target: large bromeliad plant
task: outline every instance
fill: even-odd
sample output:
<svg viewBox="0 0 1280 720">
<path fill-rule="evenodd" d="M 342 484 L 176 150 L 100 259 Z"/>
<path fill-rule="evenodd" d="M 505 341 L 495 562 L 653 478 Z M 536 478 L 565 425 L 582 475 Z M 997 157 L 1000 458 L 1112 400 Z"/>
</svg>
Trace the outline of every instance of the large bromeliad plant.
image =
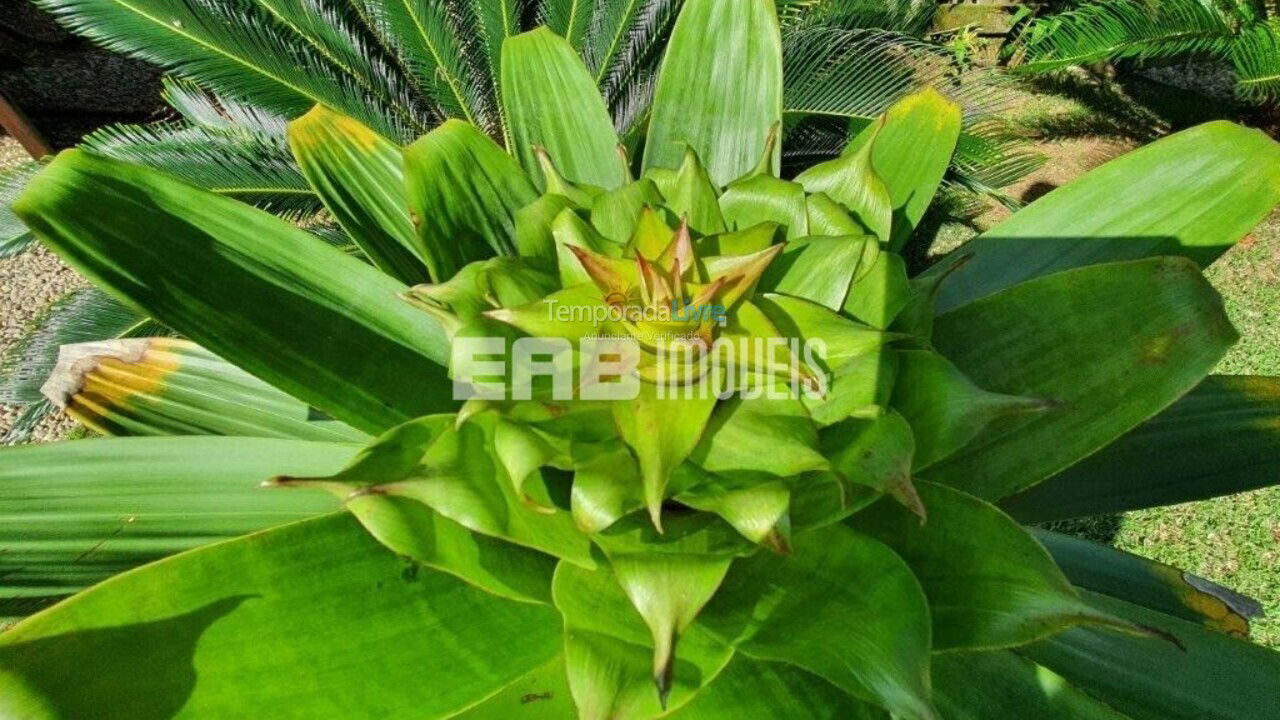
<svg viewBox="0 0 1280 720">
<path fill-rule="evenodd" d="M 579 53 L 610 112 L 621 143 L 634 153 L 644 140 L 659 62 L 683 0 L 105 0 L 32 0 L 76 35 L 164 68 L 168 120 L 148 124 L 108 126 L 83 139 L 81 147 L 101 155 L 164 171 L 191 184 L 272 212 L 335 244 L 350 246 L 349 238 L 332 221 L 290 152 L 286 123 L 318 103 L 353 118 L 397 144 L 407 144 L 445 120 L 458 118 L 478 127 L 504 146 L 510 144 L 510 130 L 501 96 L 501 53 L 505 40 L 543 23 Z M 973 213 L 983 195 L 1012 206 L 1000 190 L 1036 168 L 1044 158 L 1023 147 L 993 115 L 1008 101 L 997 71 L 956 66 L 948 50 L 925 36 L 937 5 L 917 0 L 787 0 L 777 3 L 785 81 L 782 103 L 788 130 L 784 166 L 799 168 L 834 157 L 863 126 L 904 95 L 926 87 L 941 87 L 964 107 L 964 127 L 943 186 L 947 213 Z M 21 441 L 55 409 L 39 393 L 62 344 L 158 334 L 166 329 L 96 288 L 78 288 L 53 302 L 0 357 L 0 404 L 24 406 L 22 414 L 0 439 L 0 443 Z M 33 161 L 0 173 L 0 259 L 24 251 L 35 238 L 8 208 L 43 164 Z"/>
<path fill-rule="evenodd" d="M 662 65 L 642 156 L 627 157 L 588 72 L 565 40 L 544 28 L 508 39 L 502 49 L 501 107 L 511 133 L 507 150 L 469 123 L 450 121 L 403 148 L 352 118 L 321 106 L 289 124 L 289 143 L 308 182 L 359 249 L 349 254 L 269 214 L 157 172 L 82 151 L 67 151 L 34 179 L 14 209 L 42 240 L 100 285 L 185 336 L 67 346 L 45 392 L 87 427 L 116 437 L 0 451 L 0 581 L 9 597 L 56 597 L 98 583 L 0 634 L 0 712 L 11 717 L 974 718 L 1254 718 L 1274 715 L 1280 657 L 1246 642 L 1252 602 L 1214 584 L 1140 558 L 1018 524 L 1195 499 L 1266 484 L 1275 465 L 1280 380 L 1205 377 L 1237 337 L 1200 271 L 1280 201 L 1280 148 L 1261 134 L 1224 123 L 1195 128 L 1120 159 L 1049 195 L 915 279 L 897 254 L 934 195 L 960 136 L 960 109 L 932 90 L 907 97 L 856 136 L 841 156 L 782 180 L 782 59 L 772 0 L 689 0 Z M 570 357 L 571 397 L 542 382 L 495 384 L 491 375 L 517 367 L 504 342 L 486 358 L 456 351 L 479 339 L 583 341 L 598 335 L 634 341 L 638 352 L 586 383 L 586 356 Z M 748 348 L 731 375 L 712 359 L 733 340 Z M 602 385 L 631 385 L 628 396 L 596 399 Z"/>
</svg>

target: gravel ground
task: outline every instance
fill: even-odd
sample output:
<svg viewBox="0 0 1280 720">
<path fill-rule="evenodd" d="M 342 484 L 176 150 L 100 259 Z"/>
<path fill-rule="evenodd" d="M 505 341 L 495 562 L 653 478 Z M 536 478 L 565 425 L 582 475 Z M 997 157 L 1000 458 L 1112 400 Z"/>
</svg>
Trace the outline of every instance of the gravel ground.
<svg viewBox="0 0 1280 720">
<path fill-rule="evenodd" d="M 79 274 L 66 266 L 54 255 L 41 246 L 12 258 L 0 260 L 0 357 L 17 341 L 37 314 L 50 302 L 66 292 L 85 283 Z M 13 139 L 0 136 L 0 171 L 27 160 L 27 156 Z M 58 438 L 72 426 L 69 420 L 55 417 L 48 420 L 36 429 L 33 440 L 38 442 Z M 0 405 L 0 436 L 5 435 L 16 419 L 20 409 L 12 406 Z"/>
</svg>

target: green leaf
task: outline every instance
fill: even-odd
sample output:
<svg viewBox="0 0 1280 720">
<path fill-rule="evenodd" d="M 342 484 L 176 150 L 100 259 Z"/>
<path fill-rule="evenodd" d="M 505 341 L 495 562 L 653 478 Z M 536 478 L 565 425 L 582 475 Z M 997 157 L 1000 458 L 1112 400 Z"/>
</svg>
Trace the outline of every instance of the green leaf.
<svg viewBox="0 0 1280 720">
<path fill-rule="evenodd" d="M 788 664 L 755 660 L 738 654 L 688 705 L 670 716 L 673 720 L 738 720 L 755 716 L 764 711 L 775 717 L 822 718 L 853 720 L 884 720 L 889 716 L 877 708 L 861 703 L 819 677 Z"/>
<path fill-rule="evenodd" d="M 637 720 L 655 717 L 665 709 L 672 710 L 681 706 L 703 685 L 711 680 L 730 660 L 733 652 L 695 624 L 682 636 L 671 672 L 665 702 L 661 702 L 653 677 L 651 633 L 611 572 L 603 566 L 592 572 L 562 562 L 556 571 L 553 588 L 554 600 L 564 619 L 564 648 L 569 683 L 581 720 Z"/>
<path fill-rule="evenodd" d="M 579 528 L 588 533 L 601 532 L 629 513 L 645 506 L 638 464 L 625 445 L 617 443 L 600 449 L 594 455 L 577 459 L 571 495 L 572 514 Z"/>
<path fill-rule="evenodd" d="M 225 197 L 201 191 L 155 172 L 73 150 L 63 153 L 30 186 L 14 210 L 60 255 L 102 286 L 148 311 L 152 316 L 247 371 L 362 431 L 376 432 L 413 417 L 453 406 L 444 366 L 449 354 L 443 329 L 427 315 L 396 299 L 405 287 L 371 267 L 279 219 Z"/>
<path fill-rule="evenodd" d="M 911 286 L 904 259 L 896 254 L 882 252 L 878 254 L 870 264 L 867 272 L 856 280 L 850 289 L 843 308 L 844 312 L 876 328 L 888 328 L 901 311 L 907 306 L 911 296 Z"/>
<path fill-rule="evenodd" d="M 494 595 L 515 601 L 549 603 L 551 579 L 556 560 L 550 556 L 472 531 L 412 498 L 390 495 L 366 494 L 347 498 L 344 505 L 380 543 L 395 553 L 456 577 Z"/>
<path fill-rule="evenodd" d="M 911 427 L 901 415 L 891 410 L 881 415 L 870 419 L 850 418 L 825 428 L 822 433 L 822 452 L 830 460 L 832 469 L 850 482 L 867 487 L 881 494 L 889 494 L 925 522 L 927 511 L 913 485 L 911 472 L 916 446 Z"/>
<path fill-rule="evenodd" d="M 819 236 L 862 235 L 870 233 L 868 228 L 856 220 L 841 206 L 824 193 L 814 193 L 807 196 L 806 203 L 807 219 L 811 235 Z"/>
<path fill-rule="evenodd" d="M 783 551 L 789 546 L 789 520 L 790 490 L 784 481 L 762 481 L 757 477 L 743 474 L 735 477 L 717 476 L 706 473 L 698 473 L 698 479 L 675 497 L 682 504 L 695 509 L 716 514 L 752 543 L 759 544 L 769 543 L 773 549 Z M 681 471 L 692 466 L 684 465 Z"/>
<path fill-rule="evenodd" d="M 1262 616 L 1262 608 L 1257 602 L 1210 581 L 1167 565 L 1090 541 L 1031 527 L 1031 532 L 1053 556 L 1055 562 L 1074 585 L 1190 621 L 1221 632 L 1243 638 L 1248 638 L 1251 618 Z"/>
<path fill-rule="evenodd" d="M 850 237 L 823 237 L 801 238 L 787 244 L 782 252 L 770 265 L 761 280 L 761 289 L 808 300 L 836 311 L 842 308 L 865 251 L 865 242 L 875 243 L 874 238 L 854 236 Z"/>
<path fill-rule="evenodd" d="M 798 239 L 810 234 L 809 227 L 808 206 L 803 186 L 768 175 L 757 175 L 752 177 L 736 181 L 730 185 L 720 197 L 719 204 L 728 227 L 737 230 L 747 229 L 763 222 L 773 222 L 781 226 L 783 237 L 787 239 Z"/>
<path fill-rule="evenodd" d="M 1172 135 L 1114 160 L 1037 200 L 991 231 L 966 244 L 962 252 L 975 256 L 941 287 L 939 311 L 954 308 L 1035 277 L 1081 266 L 1161 255 L 1182 255 L 1205 267 L 1257 225 L 1280 201 L 1280 146 L 1261 132 L 1225 122 L 1213 122 Z"/>
<path fill-rule="evenodd" d="M 1088 627 L 1075 628 L 1024 650 L 1026 657 L 1055 671 L 1075 686 L 1135 720 L 1229 720 L 1277 717 L 1274 699 L 1280 691 L 1280 653 L 1230 637 L 1204 627 L 1103 596 L 1085 593 L 1084 597 L 1098 609 L 1168 634 L 1170 638 L 1126 636 Z"/>
<path fill-rule="evenodd" d="M 614 421 L 622 438 L 632 450 L 638 460 L 644 492 L 645 503 L 655 527 L 662 528 L 661 508 L 672 472 L 693 452 L 704 432 L 716 404 L 718 389 L 711 387 L 712 379 L 705 378 L 687 387 L 674 388 L 662 386 L 668 396 L 659 397 L 659 386 L 645 382 L 640 383 L 639 393 L 635 399 L 615 401 L 612 406 Z"/>
<path fill-rule="evenodd" d="M 893 229 L 894 204 L 888 188 L 873 164 L 873 150 L 885 127 L 884 118 L 869 126 L 849 144 L 856 150 L 838 158 L 814 165 L 794 178 L 808 193 L 823 193 L 846 208 L 882 242 L 889 242 Z"/>
<path fill-rule="evenodd" d="M 257 109 L 251 110 L 237 106 L 221 96 L 212 101 L 203 91 L 196 90 L 205 103 L 216 102 L 214 109 L 223 125 L 205 120 L 195 126 L 166 123 L 106 126 L 84 137 L 79 144 L 82 149 L 126 162 L 159 170 L 198 187 L 232 197 L 291 221 L 312 218 L 324 207 L 303 175 L 288 147 L 284 120 Z M 222 116 L 223 111 L 237 119 L 231 122 Z"/>
<path fill-rule="evenodd" d="M 290 148 L 308 182 L 324 203 L 326 208 L 351 238 L 380 269 L 408 284 L 424 283 L 429 277 L 418 250 L 416 233 L 410 219 L 405 191 L 404 160 L 400 148 L 355 120 L 318 105 L 305 115 L 291 122 L 288 127 Z"/>
<path fill-rule="evenodd" d="M 928 698 L 930 631 L 927 600 L 911 571 L 893 552 L 879 542 L 839 525 L 796 535 L 794 554 L 783 557 L 764 553 L 736 561 L 719 592 L 699 617 L 698 625 L 708 628 L 749 658 L 790 663 L 823 678 L 855 697 L 881 705 L 903 718 L 936 718 Z"/>
<path fill-rule="evenodd" d="M 575 211 L 570 208 L 561 212 L 552 223 L 552 232 L 561 286 L 567 289 L 576 285 L 592 283 L 592 279 L 579 258 L 570 248 L 579 248 L 602 254 L 608 254 L 615 249 L 608 246 L 609 242 Z"/>
<path fill-rule="evenodd" d="M 1225 55 L 1230 42 L 1237 36 L 1234 26 L 1238 11 L 1243 16 L 1247 6 L 1206 4 L 1193 0 L 1168 0 L 1157 5 L 1135 4 L 1124 2 L 1099 2 L 1078 6 L 1073 12 L 1048 14 L 1031 23 L 1017 44 L 1018 67 L 1026 71 L 1039 72 L 1101 60 L 1140 59 L 1190 54 Z"/>
<path fill-rule="evenodd" d="M 519 307 L 488 311 L 488 317 L 510 325 L 530 336 L 537 337 L 560 337 L 575 341 L 585 337 L 614 329 L 609 321 L 597 325 L 591 318 L 593 309 L 607 307 L 600 291 L 593 284 L 573 284 L 542 299 Z M 583 308 L 584 317 L 570 320 L 557 320 L 547 307 L 563 306 Z"/>
<path fill-rule="evenodd" d="M 1196 386 L 1238 337 L 1222 312 L 1221 300 L 1190 261 L 1178 258 L 1155 258 L 1076 269 L 1030 281 L 937 317 L 933 345 L 977 384 L 994 392 L 1044 398 L 1057 404 L 1055 411 L 994 423 L 960 452 L 932 466 L 923 476 L 987 499 L 1001 499 L 1033 485 L 1101 449 Z"/>
<path fill-rule="evenodd" d="M 780 477 L 787 477 L 827 467 L 827 462 L 817 450 L 817 433 L 801 400 L 796 397 L 773 398 L 762 392 L 759 397 L 737 396 L 718 404 L 708 421 L 700 442 L 690 455 L 690 460 L 710 472 L 729 474 L 747 472 L 764 473 Z M 761 438 L 769 438 L 769 452 L 761 453 L 758 443 Z"/>
<path fill-rule="evenodd" d="M 806 403 L 815 422 L 822 426 L 828 426 L 851 416 L 867 417 L 876 415 L 887 402 L 895 382 L 897 371 L 897 354 L 882 348 L 877 348 L 850 361 L 832 372 L 827 397 L 815 400 L 806 398 Z"/>
<path fill-rule="evenodd" d="M 497 257 L 469 264 L 443 284 L 421 285 L 409 289 L 403 296 L 406 300 L 437 318 L 451 338 L 474 324 L 485 322 L 485 313 L 496 309 L 520 306 L 534 301 L 554 291 L 557 286 L 555 275 L 530 265 L 533 261 L 520 257 Z M 459 357 L 454 357 L 452 370 L 457 374 Z"/>
<path fill-rule="evenodd" d="M 188 341 L 166 338 L 135 338 L 62 346 L 59 363 L 43 388 L 50 401 L 85 426 L 107 435 L 220 435 L 363 443 L 369 437 L 340 422 L 313 418 L 310 407 Z"/>
<path fill-rule="evenodd" d="M 887 403 L 896 373 L 896 354 L 886 351 L 884 347 L 894 336 L 866 326 L 815 303 L 784 295 L 768 294 L 754 299 L 753 304 L 759 307 L 777 327 L 782 336 L 812 343 L 822 368 L 829 376 L 825 396 L 820 398 L 805 396 L 804 401 L 818 425 L 828 425 L 843 419 L 856 412 Z"/>
<path fill-rule="evenodd" d="M 547 28 L 543 27 L 508 39 L 504 44 L 502 54 L 502 97 L 514 145 L 512 149 L 529 175 L 541 186 L 545 183 L 534 151 L 534 147 L 544 147 L 565 177 L 572 181 L 613 189 L 627 181 L 626 168 L 617 152 L 618 137 L 595 82 L 570 44 Z"/>
<path fill-rule="evenodd" d="M 353 519 L 341 514 L 303 522 L 174 557 L 114 579 L 22 623 L 0 636 L 0 708 L 6 715 L 31 718 L 131 718 L 182 715 L 201 717 L 288 716 L 330 717 L 354 711 L 389 718 L 445 717 L 484 700 L 558 654 L 559 629 L 551 608 L 511 602 L 480 592 L 446 575 L 408 565 L 377 544 Z M 360 627 L 335 644 L 335 627 Z"/>
<path fill-rule="evenodd" d="M 677 168 L 680 164 L 684 145 L 691 147 L 706 166 L 714 184 L 723 187 L 755 167 L 764 151 L 771 128 L 782 120 L 782 56 L 780 34 L 773 0 L 744 0 L 730 5 L 714 0 L 687 0 L 675 25 L 658 79 L 644 155 L 644 168 Z M 780 147 L 770 163 L 775 174 L 780 164 Z"/>
<path fill-rule="evenodd" d="M 1211 376 L 1170 407 L 1095 454 L 1059 474 L 1002 502 L 1003 507 L 1022 522 L 1032 523 L 1175 504 L 1233 494 L 1272 485 L 1280 471 L 1280 429 L 1274 420 L 1280 412 L 1280 379 L 1238 376 Z"/>
<path fill-rule="evenodd" d="M 807 341 L 822 340 L 826 347 L 821 359 L 832 370 L 839 369 L 854 359 L 875 351 L 894 338 L 894 336 L 849 319 L 828 308 L 806 299 L 780 294 L 769 293 L 753 298 L 752 304 L 760 309 L 785 337 Z"/>
<path fill-rule="evenodd" d="M 516 255 L 538 262 L 549 267 L 555 264 L 556 248 L 552 227 L 555 220 L 564 210 L 575 208 L 574 202 L 561 195 L 549 193 L 545 193 L 536 200 L 517 211 L 514 217 Z"/>
<path fill-rule="evenodd" d="M 763 222 L 745 229 L 701 238 L 694 241 L 696 253 L 699 257 L 751 255 L 762 251 L 771 246 L 779 235 L 780 225 L 770 222 Z"/>
<path fill-rule="evenodd" d="M 936 353 L 922 350 L 898 351 L 898 372 L 890 404 L 910 422 L 916 441 L 915 469 L 923 469 L 953 454 L 964 447 L 991 423 L 1002 418 L 1052 411 L 1052 404 L 1040 399 L 989 392 L 977 386 L 944 357 Z"/>
<path fill-rule="evenodd" d="M 325 477 L 277 477 L 276 485 L 325 489 L 343 498 L 372 493 L 416 501 L 470 530 L 557 556 L 591 568 L 590 541 L 575 528 L 567 512 L 552 511 L 550 500 L 540 497 L 542 508 L 530 503 L 493 455 L 495 427 L 492 416 L 478 416 L 455 428 L 455 415 L 428 416 L 393 428 L 380 436 L 339 473 Z M 391 513 L 386 514 L 395 523 L 405 522 Z"/>
<path fill-rule="evenodd" d="M 437 282 L 446 280 L 471 261 L 484 259 L 493 255 L 513 254 L 515 246 L 515 214 L 539 196 L 516 162 L 488 137 L 473 126 L 459 121 L 448 121 L 404 149 L 408 201 L 412 219 L 417 229 L 420 247 Z"/>
<path fill-rule="evenodd" d="M 726 231 L 725 220 L 720 209 L 717 186 L 712 181 L 692 146 L 685 148 L 684 157 L 669 187 L 663 189 L 667 207 L 680 217 L 686 219 L 691 229 L 702 235 L 712 235 Z"/>
<path fill-rule="evenodd" d="M 593 12 L 592 3 L 587 0 L 541 0 L 538 14 L 539 18 L 550 30 L 564 38 L 575 48 L 581 47 L 589 27 Z"/>
<path fill-rule="evenodd" d="M 917 482 L 916 489 L 928 513 L 928 522 L 885 500 L 853 516 L 849 524 L 888 545 L 906 560 L 928 596 L 932 614 L 935 650 L 1009 648 L 1024 645 L 1081 623 L 1095 623 L 1124 628 L 1125 624 L 1084 604 L 1047 552 L 1025 530 L 990 504 L 953 489 L 927 482 Z"/>
<path fill-rule="evenodd" d="M 665 705 L 672 689 L 678 644 L 698 614 L 715 593 L 729 568 L 732 557 L 690 553 L 654 552 L 649 548 L 641 547 L 638 552 L 611 552 L 606 543 L 605 548 L 617 581 L 650 630 L 653 646 L 652 677 L 658 690 L 660 702 Z"/>
<path fill-rule="evenodd" d="M 902 248 L 934 199 L 949 166 L 961 132 L 962 115 L 960 106 L 929 87 L 900 99 L 886 111 L 884 128 L 874 137 L 871 153 L 872 165 L 888 191 L 893 211 L 893 227 L 889 250 L 896 251 Z"/>
<path fill-rule="evenodd" d="M 1061 676 L 1010 651 L 989 652 L 953 652 L 936 654 L 933 659 L 933 680 L 935 701 L 943 716 L 951 720 L 988 720 L 992 718 L 1035 718 L 1039 720 L 1130 720 L 1127 716 L 1118 713 L 1067 682 Z"/>
<path fill-rule="evenodd" d="M 568 685 L 564 657 L 558 654 L 554 659 L 506 685 L 502 690 L 479 704 L 461 713 L 450 716 L 451 720 L 560 720 L 576 717 L 576 708 Z"/>
<path fill-rule="evenodd" d="M 330 511 L 337 505 L 328 496 L 271 492 L 260 487 L 263 480 L 280 473 L 318 475 L 336 471 L 356 453 L 358 445 L 261 438 L 188 437 L 95 439 L 2 448 L 0 456 L 0 596 L 68 595 L 130 568 L 190 548 Z"/>
<path fill-rule="evenodd" d="M 664 200 L 651 179 L 643 178 L 606 192 L 594 197 L 590 210 L 590 219 L 592 224 L 602 235 L 616 244 L 623 245 L 630 241 L 635 231 L 643 209 L 647 206 L 660 207 Z"/>
<path fill-rule="evenodd" d="M 424 95 L 434 104 L 437 116 L 461 119 L 496 131 L 497 120 L 488 106 L 487 85 L 478 78 L 467 51 L 473 38 L 463 36 L 464 31 L 474 35 L 474 28 L 461 29 L 455 9 L 443 3 L 417 0 L 358 0 L 358 21 L 372 28 L 378 42 L 392 51 L 397 63 L 409 76 L 417 93 Z M 374 58 L 380 54 L 369 52 Z"/>
</svg>

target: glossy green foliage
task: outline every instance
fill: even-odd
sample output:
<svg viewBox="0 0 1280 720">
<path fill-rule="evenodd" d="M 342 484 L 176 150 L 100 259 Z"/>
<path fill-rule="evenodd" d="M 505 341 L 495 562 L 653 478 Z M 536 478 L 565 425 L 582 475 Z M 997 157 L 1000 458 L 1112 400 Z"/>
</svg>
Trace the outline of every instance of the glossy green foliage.
<svg viewBox="0 0 1280 720">
<path fill-rule="evenodd" d="M 96 432 L 181 435 L 0 450 L 0 512 L 16 530 L 0 532 L 5 589 L 37 604 L 146 561 L 0 634 L 0 714 L 31 718 L 301 716 L 626 720 L 767 717 L 944 720 L 1005 718 L 1244 717 L 1274 691 L 1275 655 L 1242 643 L 1252 609 L 1247 600 L 1161 565 L 1021 527 L 1016 520 L 1155 502 L 1256 484 L 1248 469 L 1269 451 L 1270 380 L 1202 380 L 1235 338 L 1215 294 L 1186 255 L 1227 246 L 1277 200 L 1272 183 L 1250 188 L 1231 173 L 1275 174 L 1275 143 L 1222 124 L 1189 131 L 1066 187 L 914 280 L 900 255 L 961 146 L 962 110 L 938 92 L 890 82 L 841 155 L 779 178 L 781 146 L 814 127 L 783 115 L 783 67 L 813 81 L 812 48 L 784 50 L 783 31 L 813 11 L 850 21 L 842 7 L 761 0 L 664 2 L 545 0 L 529 11 L 506 1 L 355 3 L 359 27 L 394 30 L 380 53 L 414 61 L 373 79 L 306 2 L 259 0 L 253 6 L 297 30 L 302 63 L 313 49 L 350 70 L 357 96 L 398 106 L 404 97 L 381 80 L 410 76 L 452 120 L 412 131 L 373 122 L 340 96 L 291 124 L 290 138 L 312 198 L 324 203 L 353 245 L 355 258 L 261 212 L 152 171 L 72 151 L 38 176 L 16 209 L 40 237 L 105 287 L 196 341 L 151 339 L 68 349 L 46 393 Z M 651 115 L 619 116 L 618 83 L 647 74 L 655 80 Z M 1202 437 L 1243 451 L 1212 474 L 1176 450 Z M 648 21 L 654 34 L 674 19 L 671 44 L 660 62 L 628 28 Z M 537 360 L 507 346 L 467 357 L 467 339 L 535 340 Z M 187 114 L 215 124 L 223 107 L 190 91 L 180 96 Z M 1234 696 L 1191 674 L 1198 667 L 1244 680 Z M 849 85 L 832 59 L 827 111 L 850 115 L 833 94 Z M 1178 181 L 1146 194 L 1136 189 L 1153 172 L 1183 170 Z M 1068 247 L 1047 235 L 1097 238 L 1112 231 L 1124 239 Z M 208 541 L 296 522 L 165 558 Z M 1130 242 L 1157 229 L 1178 243 Z M 461 43 L 454 28 L 471 19 L 479 33 Z M 521 34 L 527 13 L 550 27 Z M 642 162 L 626 159 L 646 134 Z M 533 363 L 566 373 L 529 374 Z M 411 102 L 400 119 L 423 120 Z"/>
</svg>

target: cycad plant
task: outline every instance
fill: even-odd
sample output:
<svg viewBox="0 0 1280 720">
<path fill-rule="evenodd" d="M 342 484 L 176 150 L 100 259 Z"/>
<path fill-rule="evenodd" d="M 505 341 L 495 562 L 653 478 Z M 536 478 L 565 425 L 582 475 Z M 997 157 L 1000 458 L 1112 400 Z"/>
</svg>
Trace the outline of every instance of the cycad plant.
<svg viewBox="0 0 1280 720">
<path fill-rule="evenodd" d="M 469 122 L 451 120 L 403 148 L 357 119 L 322 105 L 288 125 L 289 144 L 310 186 L 371 265 L 268 213 L 153 170 L 73 149 L 34 178 L 14 209 L 44 242 L 106 290 L 184 335 L 66 346 L 45 393 L 91 429 L 120 437 L 0 450 L 0 582 L 9 596 L 36 604 L 93 585 L 0 634 L 0 712 L 12 717 L 906 718 L 1272 718 L 1280 658 L 1246 642 L 1252 603 L 1212 583 L 1124 553 L 1017 524 L 1194 499 L 1267 483 L 1258 466 L 1275 461 L 1280 380 L 1204 377 L 1237 337 L 1200 271 L 1280 201 L 1280 148 L 1261 134 L 1223 123 L 1192 129 L 1118 160 L 1041 200 L 921 276 L 909 279 L 898 250 L 937 190 L 961 135 L 961 109 L 929 89 L 901 100 L 861 131 L 838 157 L 781 180 L 783 67 L 779 29 L 772 0 L 688 0 L 662 63 L 642 158 L 629 157 L 587 69 L 563 37 L 541 28 L 503 42 L 501 97 L 512 153 Z"/>
<path fill-rule="evenodd" d="M 1009 49 L 1015 64 L 1026 72 L 1047 72 L 1100 61 L 1179 62 L 1212 60 L 1222 62 L 1234 68 L 1239 96 L 1254 102 L 1272 101 L 1280 92 L 1280 44 L 1276 21 L 1265 3 L 1252 0 L 1085 0 L 1065 4 L 1065 9 L 1034 19 Z"/>
<path fill-rule="evenodd" d="M 641 155 L 658 66 L 681 0 L 187 0 L 37 0 L 68 28 L 108 47 L 158 64 L 170 72 L 163 92 L 175 119 L 154 124 L 110 126 L 88 136 L 82 146 L 96 153 L 170 173 L 200 187 L 250 203 L 299 224 L 328 241 L 360 253 L 332 219 L 298 167 L 285 136 L 286 124 L 319 103 L 344 113 L 397 143 L 406 143 L 450 118 L 469 122 L 509 149 L 511 133 L 501 96 L 503 41 L 540 22 L 563 36 L 585 62 L 623 142 L 634 156 Z M 1003 94 L 992 71 L 954 68 L 945 49 L 922 38 L 937 5 L 916 0 L 887 3 L 802 0 L 777 4 L 787 84 L 783 95 L 788 173 L 834 157 L 863 126 L 908 92 L 934 85 L 964 105 L 964 131 L 945 182 L 951 207 L 980 208 L 988 197 L 1012 205 L 998 190 L 1038 167 L 1043 158 L 1016 142 L 992 116 L 1001 106 Z M 156 324 L 94 289 L 71 292 L 43 313 L 26 336 L 0 360 L 0 403 L 23 405 L 26 411 L 2 442 L 20 440 L 52 409 L 38 394 L 61 344 L 156 333 Z M 0 209 L 0 258 L 22 251 L 34 238 L 17 218 Z M 41 166 L 33 161 L 0 178 L 0 202 L 6 209 Z"/>
</svg>

